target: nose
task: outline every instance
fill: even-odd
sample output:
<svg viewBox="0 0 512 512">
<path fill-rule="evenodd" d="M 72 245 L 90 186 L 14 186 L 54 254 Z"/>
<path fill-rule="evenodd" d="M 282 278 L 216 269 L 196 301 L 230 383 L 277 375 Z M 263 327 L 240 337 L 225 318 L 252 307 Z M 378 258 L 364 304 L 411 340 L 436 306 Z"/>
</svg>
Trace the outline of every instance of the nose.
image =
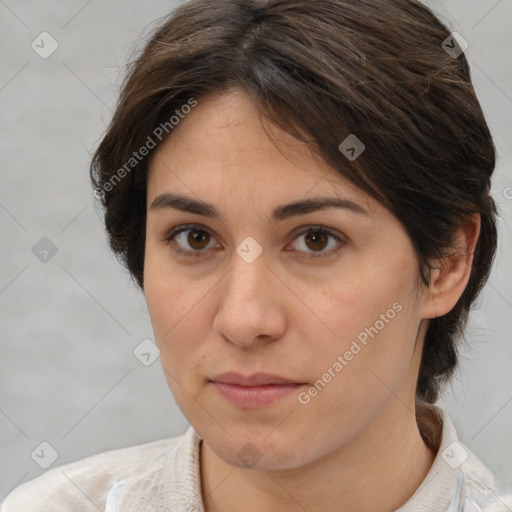
<svg viewBox="0 0 512 512">
<path fill-rule="evenodd" d="M 247 348 L 281 338 L 286 330 L 287 326 L 287 320 L 285 300 L 286 294 L 285 287 L 262 255 L 250 264 L 236 254 L 234 254 L 231 270 L 223 281 L 218 292 L 221 296 L 217 313 L 214 320 L 214 331 L 231 343 Z"/>
</svg>

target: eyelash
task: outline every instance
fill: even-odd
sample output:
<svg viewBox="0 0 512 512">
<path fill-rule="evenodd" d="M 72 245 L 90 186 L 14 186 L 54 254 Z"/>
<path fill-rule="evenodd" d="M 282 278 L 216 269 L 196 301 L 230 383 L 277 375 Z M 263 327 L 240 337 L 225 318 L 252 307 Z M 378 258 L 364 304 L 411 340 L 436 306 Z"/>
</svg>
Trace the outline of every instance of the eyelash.
<svg viewBox="0 0 512 512">
<path fill-rule="evenodd" d="M 327 234 L 341 244 L 336 248 L 324 253 L 306 253 L 308 258 L 314 259 L 332 256 L 340 251 L 345 241 L 341 237 L 325 227 L 315 226 L 309 226 L 308 228 L 303 230 L 295 235 L 294 239 L 311 232 Z M 203 228 L 202 226 L 193 224 L 194 225 L 186 225 L 173 228 L 169 234 L 164 239 L 165 243 L 170 244 L 176 236 L 183 232 L 195 230 L 205 232 L 211 237 L 214 237 L 208 230 Z M 204 250 L 188 251 L 184 250 L 179 247 L 173 248 L 171 249 L 175 252 L 188 257 L 202 257 L 205 251 Z"/>
</svg>

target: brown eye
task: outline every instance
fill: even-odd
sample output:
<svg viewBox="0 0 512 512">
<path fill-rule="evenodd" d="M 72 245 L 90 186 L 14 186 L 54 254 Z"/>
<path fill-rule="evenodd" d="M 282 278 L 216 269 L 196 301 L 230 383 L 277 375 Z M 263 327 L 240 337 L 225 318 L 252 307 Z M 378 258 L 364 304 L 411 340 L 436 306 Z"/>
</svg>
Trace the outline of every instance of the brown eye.
<svg viewBox="0 0 512 512">
<path fill-rule="evenodd" d="M 309 248 L 315 251 L 320 251 L 324 249 L 327 245 L 329 240 L 329 236 L 327 236 L 324 232 L 316 231 L 311 231 L 307 233 L 305 239 L 306 243 Z"/>
<path fill-rule="evenodd" d="M 209 232 L 196 226 L 179 226 L 181 227 L 174 228 L 165 239 L 165 242 L 170 245 L 175 252 L 186 256 L 203 256 L 207 255 L 209 249 L 213 248 L 212 243 L 215 240 Z"/>
<path fill-rule="evenodd" d="M 317 258 L 333 256 L 335 254 L 340 251 L 345 242 L 343 238 L 339 235 L 326 228 L 313 226 L 300 232 L 295 238 L 295 251 L 301 253 L 305 253 L 307 258 Z"/>
<path fill-rule="evenodd" d="M 210 235 L 206 232 L 202 230 L 189 230 L 189 234 L 187 238 L 188 243 L 193 249 L 200 250 L 204 249 L 207 246 L 210 239 Z"/>
</svg>

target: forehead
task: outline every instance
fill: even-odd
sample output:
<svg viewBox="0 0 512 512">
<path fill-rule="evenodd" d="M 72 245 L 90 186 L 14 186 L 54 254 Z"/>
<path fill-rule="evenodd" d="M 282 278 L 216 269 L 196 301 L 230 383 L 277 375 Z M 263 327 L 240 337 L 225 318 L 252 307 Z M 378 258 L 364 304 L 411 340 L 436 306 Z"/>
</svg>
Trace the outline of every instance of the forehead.
<svg viewBox="0 0 512 512">
<path fill-rule="evenodd" d="M 226 197 L 226 193 L 244 195 L 248 198 L 265 201 L 274 196 L 283 200 L 306 196 L 323 194 L 343 198 L 349 197 L 371 211 L 377 207 L 371 197 L 329 166 L 311 147 L 262 117 L 248 94 L 238 89 L 227 94 L 207 97 L 199 101 L 197 106 L 175 127 L 170 135 L 158 148 L 152 158 L 149 166 L 148 195 L 150 200 L 167 189 L 204 197 Z"/>
</svg>

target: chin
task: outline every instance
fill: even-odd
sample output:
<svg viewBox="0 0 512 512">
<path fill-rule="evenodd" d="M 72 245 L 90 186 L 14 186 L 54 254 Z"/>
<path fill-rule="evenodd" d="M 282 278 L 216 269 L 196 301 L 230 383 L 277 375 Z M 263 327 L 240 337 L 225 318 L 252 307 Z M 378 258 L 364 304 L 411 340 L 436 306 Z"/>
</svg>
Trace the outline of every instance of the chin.
<svg viewBox="0 0 512 512">
<path fill-rule="evenodd" d="M 293 469 L 304 465 L 304 448 L 301 444 L 294 441 L 293 437 L 283 431 L 281 436 L 277 435 L 276 430 L 272 431 L 272 428 L 250 427 L 239 434 L 228 428 L 234 437 L 225 436 L 222 440 L 215 440 L 208 444 L 215 453 L 228 464 L 241 468 L 268 471 L 276 471 Z"/>
</svg>

